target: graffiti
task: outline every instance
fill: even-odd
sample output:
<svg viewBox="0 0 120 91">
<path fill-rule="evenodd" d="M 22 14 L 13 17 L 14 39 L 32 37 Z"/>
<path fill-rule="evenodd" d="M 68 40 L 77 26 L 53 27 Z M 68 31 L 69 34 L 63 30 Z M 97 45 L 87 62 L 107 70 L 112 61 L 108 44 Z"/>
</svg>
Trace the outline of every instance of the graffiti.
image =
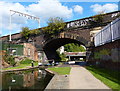
<svg viewBox="0 0 120 91">
<path fill-rule="evenodd" d="M 87 26 L 91 24 L 91 22 L 98 21 L 99 23 L 102 22 L 103 17 L 104 19 L 103 23 L 104 22 L 108 22 L 106 21 L 111 20 L 120 15 L 120 14 L 119 10 L 118 12 L 113 12 L 108 14 L 110 15 L 106 14 L 102 14 L 102 16 L 100 15 L 94 15 L 96 16 L 86 18 L 73 21 L 69 22 L 67 22 L 67 26 L 65 27 L 70 28 L 74 28 L 83 27 Z M 106 17 L 107 17 L 107 18 L 106 19 Z"/>
<path fill-rule="evenodd" d="M 85 19 L 74 21 L 67 23 L 67 28 L 72 28 L 75 27 L 73 28 L 79 27 L 86 26 L 90 23 L 89 22 L 93 20 L 93 18 L 89 18 Z"/>
</svg>

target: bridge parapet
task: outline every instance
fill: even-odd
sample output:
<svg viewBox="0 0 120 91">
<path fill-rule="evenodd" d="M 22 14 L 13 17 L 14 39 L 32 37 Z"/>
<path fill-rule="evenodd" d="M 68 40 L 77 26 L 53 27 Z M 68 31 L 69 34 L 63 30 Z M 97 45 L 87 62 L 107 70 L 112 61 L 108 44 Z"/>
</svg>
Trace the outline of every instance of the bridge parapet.
<svg viewBox="0 0 120 91">
<path fill-rule="evenodd" d="M 68 29 L 75 28 L 75 30 L 78 30 L 86 28 L 90 28 L 91 25 L 91 27 L 93 26 L 89 23 L 92 21 L 94 21 L 96 16 L 93 16 L 89 17 L 80 19 L 67 22 L 66 21 L 66 26 L 64 30 Z M 118 17 L 120 16 L 120 11 L 116 11 L 114 12 L 103 14 L 101 15 L 104 16 L 103 19 L 103 23 L 106 23 L 107 24 L 114 20 Z M 19 38 L 20 39 L 22 37 L 20 33 L 15 33 L 17 34 L 12 34 L 12 39 L 18 39 Z M 0 37 L 0 40 L 8 40 L 9 35 L 7 36 Z"/>
<path fill-rule="evenodd" d="M 95 18 L 99 15 L 95 15 L 97 16 L 94 16 L 86 18 L 81 19 L 68 22 L 66 22 L 67 26 L 66 24 L 66 28 L 87 28 L 91 27 L 91 21 L 95 21 Z M 102 19 L 103 21 L 101 25 L 103 25 L 107 23 L 107 24 L 114 20 L 115 19 L 119 16 L 120 16 L 120 11 L 116 11 L 114 12 L 103 14 L 100 15 L 104 18 Z"/>
</svg>

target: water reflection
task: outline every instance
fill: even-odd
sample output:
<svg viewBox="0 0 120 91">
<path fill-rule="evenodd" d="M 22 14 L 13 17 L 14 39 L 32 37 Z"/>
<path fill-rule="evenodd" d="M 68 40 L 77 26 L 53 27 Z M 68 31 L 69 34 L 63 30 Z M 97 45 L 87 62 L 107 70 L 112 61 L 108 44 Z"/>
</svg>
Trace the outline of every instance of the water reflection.
<svg viewBox="0 0 120 91">
<path fill-rule="evenodd" d="M 3 78 L 2 83 L 2 91 L 6 90 L 11 91 L 17 89 L 31 89 L 29 90 L 34 89 L 32 90 L 36 89 L 39 89 L 44 90 L 47 85 L 51 79 L 53 75 L 52 75 L 44 70 L 39 69 L 35 69 L 33 70 L 19 71 L 15 72 L 3 73 L 2 76 L 2 80 Z"/>
</svg>

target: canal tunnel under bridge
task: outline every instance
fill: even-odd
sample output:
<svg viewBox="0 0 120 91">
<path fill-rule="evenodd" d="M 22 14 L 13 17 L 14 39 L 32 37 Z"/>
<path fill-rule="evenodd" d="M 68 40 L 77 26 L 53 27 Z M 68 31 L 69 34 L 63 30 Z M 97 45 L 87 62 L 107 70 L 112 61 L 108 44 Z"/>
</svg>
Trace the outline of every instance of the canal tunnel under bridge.
<svg viewBox="0 0 120 91">
<path fill-rule="evenodd" d="M 87 43 L 89 42 L 85 41 L 80 41 L 75 39 L 65 38 L 56 38 L 58 39 L 53 39 L 48 42 L 44 45 L 43 49 L 48 59 L 48 60 L 52 60 L 52 59 L 56 60 L 59 59 L 59 55 L 58 55 L 56 50 L 62 46 L 64 46 L 66 44 L 73 43 L 77 43 L 77 44 L 85 46 L 87 49 Z"/>
</svg>

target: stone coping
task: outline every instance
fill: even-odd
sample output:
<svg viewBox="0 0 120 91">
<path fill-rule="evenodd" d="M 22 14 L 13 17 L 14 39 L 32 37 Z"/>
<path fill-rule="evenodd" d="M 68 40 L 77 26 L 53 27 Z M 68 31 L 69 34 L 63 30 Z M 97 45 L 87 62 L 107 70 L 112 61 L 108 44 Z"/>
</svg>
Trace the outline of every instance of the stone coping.
<svg viewBox="0 0 120 91">
<path fill-rule="evenodd" d="M 39 66 L 34 66 L 36 67 L 30 67 L 18 69 L 5 70 L 0 70 L 0 72 L 3 72 L 1 73 L 6 72 L 11 72 L 18 71 L 22 71 L 32 69 L 39 68 L 40 67 Z M 42 68 L 45 68 L 42 66 L 40 66 Z"/>
<path fill-rule="evenodd" d="M 51 88 L 51 90 L 54 89 L 68 89 L 69 87 L 68 88 L 69 84 L 69 75 L 67 75 L 67 77 L 64 75 L 59 75 L 58 73 L 51 71 L 47 69 L 45 69 L 46 71 L 52 74 L 54 74 L 53 78 L 52 78 L 46 87 L 44 91 L 50 90 Z"/>
</svg>

